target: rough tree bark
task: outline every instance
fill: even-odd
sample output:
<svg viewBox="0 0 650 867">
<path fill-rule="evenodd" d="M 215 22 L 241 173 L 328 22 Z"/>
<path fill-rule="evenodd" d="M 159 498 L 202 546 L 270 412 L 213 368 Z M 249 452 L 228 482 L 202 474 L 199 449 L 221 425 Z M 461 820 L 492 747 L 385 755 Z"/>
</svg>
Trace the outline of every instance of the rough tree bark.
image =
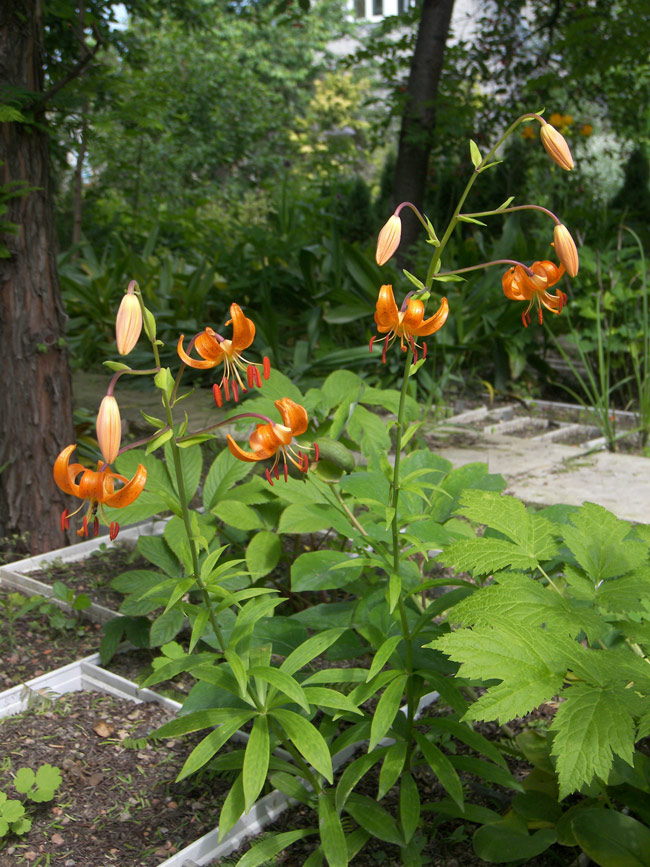
<svg viewBox="0 0 650 867">
<path fill-rule="evenodd" d="M 443 64 L 445 47 L 450 25 L 454 0 L 423 0 L 421 14 L 407 87 L 406 100 L 402 119 L 393 185 L 393 207 L 404 201 L 409 201 L 422 210 L 429 158 L 432 147 L 435 123 L 435 104 Z M 400 251 L 406 251 L 416 238 L 420 230 L 420 224 L 408 208 L 401 212 L 402 222 L 402 237 Z"/>
<path fill-rule="evenodd" d="M 2 381 L 0 385 L 0 467 L 5 466 L 0 475 L 0 536 L 15 532 L 30 532 L 29 546 L 33 552 L 55 548 L 65 541 L 56 517 L 65 506 L 65 497 L 54 484 L 51 467 L 62 448 L 74 441 L 70 368 L 64 342 L 64 314 L 58 280 L 49 157 L 49 143 L 43 110 L 39 108 L 38 95 L 43 93 L 43 29 L 41 0 L 13 0 L 0 3 L 0 83 L 7 94 L 14 88 L 36 94 L 31 108 L 23 107 L 25 114 L 33 113 L 30 124 L 17 122 L 0 124 L 0 176 L 2 183 L 22 181 L 35 190 L 9 200 L 6 218 L 19 227 L 18 233 L 5 236 L 10 256 L 0 260 L 0 345 L 2 349 Z"/>
</svg>

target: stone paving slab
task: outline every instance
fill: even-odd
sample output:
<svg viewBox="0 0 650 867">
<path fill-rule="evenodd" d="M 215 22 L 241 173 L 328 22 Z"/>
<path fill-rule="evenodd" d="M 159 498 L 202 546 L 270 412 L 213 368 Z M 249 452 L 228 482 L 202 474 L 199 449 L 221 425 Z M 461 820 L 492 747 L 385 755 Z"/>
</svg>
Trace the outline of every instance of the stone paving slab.
<svg viewBox="0 0 650 867">
<path fill-rule="evenodd" d="M 561 503 L 580 505 L 586 501 L 599 504 L 623 519 L 641 523 L 650 523 L 650 459 L 638 456 L 605 452 L 589 454 L 564 461 L 547 470 L 537 469 L 530 473 L 509 480 L 507 491 L 527 502 L 547 505 Z"/>
</svg>

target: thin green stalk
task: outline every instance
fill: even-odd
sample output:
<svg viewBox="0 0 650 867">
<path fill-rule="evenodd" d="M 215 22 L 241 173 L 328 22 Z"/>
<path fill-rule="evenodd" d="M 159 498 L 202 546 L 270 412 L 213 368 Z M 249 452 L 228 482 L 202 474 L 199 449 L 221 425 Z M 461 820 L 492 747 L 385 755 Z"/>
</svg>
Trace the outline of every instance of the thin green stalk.
<svg viewBox="0 0 650 867">
<path fill-rule="evenodd" d="M 470 177 L 456 207 L 438 247 L 435 250 L 430 263 L 425 283 L 427 289 L 431 288 L 436 271 L 436 267 L 441 257 L 442 253 L 458 222 L 459 215 L 463 205 L 474 183 L 480 174 L 483 167 L 491 160 L 498 149 L 517 126 L 523 118 L 533 116 L 529 114 L 521 117 L 511 124 L 493 147 L 483 158 Z"/>
<path fill-rule="evenodd" d="M 399 576 L 400 566 L 399 524 L 398 517 L 399 491 L 399 478 L 401 458 L 403 429 L 403 422 L 409 376 L 413 355 L 412 348 L 408 347 L 406 354 L 404 372 L 397 415 L 397 433 L 395 447 L 395 456 L 390 493 L 390 506 L 393 511 L 392 524 L 393 573 Z M 413 668 L 413 647 L 412 637 L 409 631 L 406 608 L 401 591 L 398 604 L 402 634 L 405 645 L 406 657 L 406 670 L 408 678 L 406 687 L 407 707 L 407 734 L 408 750 L 405 767 L 409 768 L 412 749 L 412 743 L 411 734 L 413 727 L 416 706 L 414 689 Z"/>
</svg>

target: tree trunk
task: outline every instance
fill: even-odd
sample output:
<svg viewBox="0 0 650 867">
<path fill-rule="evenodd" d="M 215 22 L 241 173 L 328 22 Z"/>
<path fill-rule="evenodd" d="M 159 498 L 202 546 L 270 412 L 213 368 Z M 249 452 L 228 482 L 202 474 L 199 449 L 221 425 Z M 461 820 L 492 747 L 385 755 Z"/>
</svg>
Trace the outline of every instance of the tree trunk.
<svg viewBox="0 0 650 867">
<path fill-rule="evenodd" d="M 393 207 L 404 201 L 409 201 L 422 211 L 429 158 L 432 146 L 435 121 L 435 106 L 454 0 L 423 0 L 420 20 L 407 88 L 405 108 L 403 112 L 393 186 Z M 405 251 L 415 240 L 421 228 L 417 219 L 408 208 L 401 211 L 402 223 L 402 235 L 400 251 Z"/>
<path fill-rule="evenodd" d="M 87 138 L 87 118 L 88 108 L 86 100 L 82 108 L 82 126 L 81 126 L 79 147 L 74 175 L 73 188 L 73 222 L 72 245 L 78 244 L 81 240 L 82 236 L 83 200 L 83 167 L 85 158 Z M 79 253 L 75 251 L 73 258 L 76 259 Z"/>
<path fill-rule="evenodd" d="M 17 226 L 17 232 L 6 236 L 9 257 L 0 260 L 0 345 L 2 349 L 2 386 L 0 390 L 0 537 L 15 532 L 30 532 L 29 547 L 34 552 L 48 550 L 65 542 L 57 517 L 66 505 L 66 498 L 53 482 L 52 466 L 60 450 L 74 441 L 70 368 L 64 342 L 65 318 L 58 282 L 48 140 L 43 109 L 39 109 L 38 97 L 43 91 L 43 28 L 41 0 L 13 0 L 0 4 L 0 81 L 3 86 L 34 93 L 34 103 L 21 109 L 31 123 L 8 122 L 0 125 L 0 170 L 3 183 L 22 181 L 33 191 L 9 199 L 6 218 Z"/>
</svg>

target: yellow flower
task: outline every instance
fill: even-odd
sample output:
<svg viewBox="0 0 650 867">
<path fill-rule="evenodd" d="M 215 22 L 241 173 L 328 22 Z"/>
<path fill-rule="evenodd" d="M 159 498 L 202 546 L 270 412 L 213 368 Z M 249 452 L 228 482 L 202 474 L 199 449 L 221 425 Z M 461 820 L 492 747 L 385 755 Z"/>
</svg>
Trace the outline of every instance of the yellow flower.
<svg viewBox="0 0 650 867">
<path fill-rule="evenodd" d="M 194 359 L 185 352 L 183 345 L 184 335 L 180 336 L 177 349 L 180 358 L 186 365 L 198 369 L 209 369 L 224 363 L 224 372 L 221 382 L 213 386 L 213 393 L 218 406 L 223 406 L 222 387 L 226 397 L 229 401 L 231 386 L 234 401 L 239 401 L 239 387 L 244 393 L 254 385 L 261 387 L 261 379 L 257 364 L 243 358 L 242 352 L 252 344 L 255 336 L 255 324 L 245 316 L 240 306 L 234 302 L 230 307 L 231 319 L 227 321 L 226 325 L 232 324 L 232 339 L 225 339 L 208 326 L 191 341 L 188 351 L 194 346 L 201 359 Z M 263 360 L 263 371 L 264 379 L 268 379 L 270 372 L 270 362 L 266 356 Z M 243 382 L 239 371 L 246 371 L 247 387 Z"/>
<path fill-rule="evenodd" d="M 408 341 L 414 353 L 414 359 L 417 363 L 417 345 L 414 338 L 428 336 L 434 333 L 443 326 L 447 318 L 449 310 L 447 299 L 443 297 L 440 307 L 436 313 L 424 321 L 424 303 L 419 299 L 407 296 L 400 312 L 395 302 L 391 285 L 382 285 L 376 305 L 376 310 L 374 318 L 379 332 L 387 335 L 384 341 L 384 348 L 382 354 L 382 360 L 385 364 L 387 348 L 399 337 L 402 351 L 406 351 L 404 340 Z M 423 343 L 423 357 L 426 357 L 426 343 Z M 375 337 L 370 342 L 371 352 Z"/>
<path fill-rule="evenodd" d="M 53 471 L 55 483 L 64 493 L 72 495 L 84 501 L 72 514 L 66 508 L 61 515 L 61 529 L 66 530 L 69 526 L 69 518 L 77 514 L 84 506 L 84 502 L 88 500 L 88 508 L 81 527 L 76 533 L 80 536 L 89 536 L 88 523 L 92 520 L 95 537 L 99 530 L 99 517 L 109 527 L 111 541 L 117 537 L 120 525 L 116 522 L 108 522 L 104 514 L 103 507 L 122 508 L 134 502 L 143 490 L 147 479 L 147 472 L 144 466 L 140 464 L 131 480 L 111 471 L 108 467 L 99 462 L 97 471 L 91 470 L 78 463 L 70 464 L 70 457 L 77 444 L 73 444 L 66 447 L 56 459 Z M 115 481 L 122 482 L 122 487 L 115 489 Z"/>
<path fill-rule="evenodd" d="M 536 138 L 536 130 L 532 124 L 528 124 L 523 127 L 520 133 L 521 137 L 526 140 L 532 140 Z"/>
<path fill-rule="evenodd" d="M 564 267 L 568 275 L 573 278 L 578 274 L 579 266 L 579 258 L 576 245 L 566 226 L 560 224 L 555 226 L 554 233 L 554 247 L 560 261 Z"/>
<path fill-rule="evenodd" d="M 399 216 L 394 214 L 389 219 L 380 231 L 377 244 L 376 257 L 377 264 L 381 266 L 385 264 L 394 254 L 399 246 L 401 238 L 401 220 Z"/>
<path fill-rule="evenodd" d="M 109 464 L 115 460 L 118 454 L 121 442 L 121 421 L 119 408 L 115 397 L 107 394 L 102 400 L 96 422 L 96 430 L 99 447 L 105 462 Z"/>
<path fill-rule="evenodd" d="M 580 134 L 586 137 L 589 137 L 593 132 L 593 126 L 587 123 L 582 126 L 580 130 Z"/>
<path fill-rule="evenodd" d="M 274 464 L 264 472 L 268 481 L 272 485 L 271 472 L 279 479 L 278 465 L 281 454 L 284 464 L 284 472 L 285 482 L 288 478 L 288 461 L 305 474 L 309 468 L 309 461 L 306 451 L 297 450 L 291 445 L 293 438 L 305 432 L 308 426 L 308 416 L 305 408 L 288 398 L 283 398 L 274 402 L 281 416 L 283 424 L 274 423 L 271 419 L 266 419 L 267 424 L 258 424 L 249 439 L 250 451 L 243 450 L 229 434 L 227 438 L 228 446 L 233 455 L 238 459 L 245 462 L 258 462 L 275 456 Z M 314 445 L 315 461 L 319 459 L 318 445 Z"/>
<path fill-rule="evenodd" d="M 523 325 L 527 327 L 530 322 L 530 311 L 533 305 L 537 303 L 539 323 L 543 322 L 542 306 L 554 314 L 560 314 L 567 301 L 567 297 L 565 293 L 558 289 L 556 295 L 549 294 L 548 289 L 553 287 L 563 275 L 565 271 L 564 265 L 557 266 L 549 261 L 537 261 L 531 266 L 532 276 L 528 274 L 522 265 L 513 266 L 503 275 L 502 282 L 504 294 L 511 300 L 522 301 L 529 301 L 528 305 L 522 316 Z"/>
</svg>

